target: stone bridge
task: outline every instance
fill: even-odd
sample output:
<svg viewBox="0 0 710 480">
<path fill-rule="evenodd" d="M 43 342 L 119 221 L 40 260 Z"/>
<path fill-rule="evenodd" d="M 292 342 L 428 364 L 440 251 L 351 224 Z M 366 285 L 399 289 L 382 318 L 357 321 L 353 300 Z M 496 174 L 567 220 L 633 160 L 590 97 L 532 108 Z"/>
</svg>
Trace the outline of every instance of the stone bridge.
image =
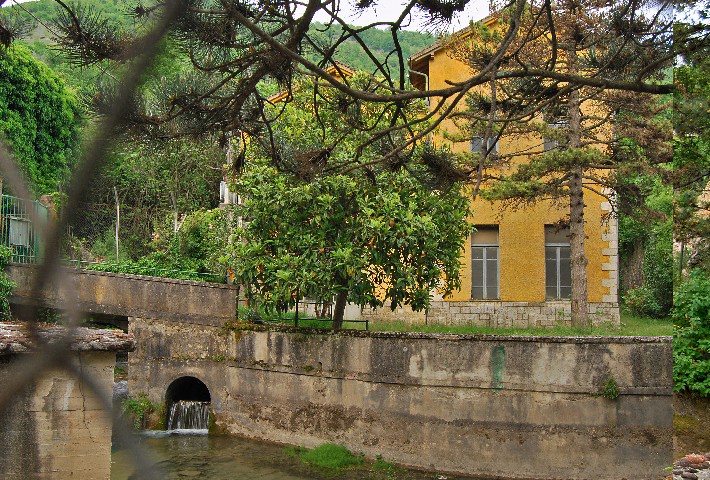
<svg viewBox="0 0 710 480">
<path fill-rule="evenodd" d="M 37 268 L 27 264 L 10 264 L 5 270 L 16 285 L 9 300 L 11 304 L 20 306 L 37 304 L 61 310 L 70 306 L 82 312 L 120 317 L 158 318 L 164 320 L 219 326 L 235 318 L 237 290 L 236 286 L 126 274 L 121 274 L 86 270 L 66 267 L 61 269 L 40 298 L 33 298 L 31 294 L 33 276 Z"/>
</svg>

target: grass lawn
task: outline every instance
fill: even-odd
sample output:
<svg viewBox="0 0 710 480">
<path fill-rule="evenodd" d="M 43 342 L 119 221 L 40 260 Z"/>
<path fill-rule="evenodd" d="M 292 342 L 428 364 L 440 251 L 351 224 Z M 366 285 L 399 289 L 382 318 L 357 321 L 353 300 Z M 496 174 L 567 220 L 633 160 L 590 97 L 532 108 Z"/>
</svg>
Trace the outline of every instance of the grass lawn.
<svg viewBox="0 0 710 480">
<path fill-rule="evenodd" d="M 558 326 L 550 328 L 541 328 L 523 329 L 507 328 L 503 329 L 490 327 L 467 325 L 460 326 L 446 325 L 408 325 L 403 322 L 383 323 L 370 323 L 370 330 L 383 331 L 404 331 L 442 333 L 469 334 L 525 335 L 556 336 L 582 336 L 605 335 L 638 336 L 673 336 L 673 325 L 671 319 L 658 319 L 635 316 L 622 311 L 621 318 L 621 326 L 604 325 L 593 327 L 589 329 L 580 329 L 563 326 Z"/>
<path fill-rule="evenodd" d="M 369 331 L 416 332 L 466 334 L 528 335 L 553 336 L 581 336 L 604 335 L 639 336 L 673 336 L 673 325 L 671 320 L 667 318 L 659 319 L 636 316 L 622 310 L 620 328 L 610 325 L 597 326 L 590 329 L 576 329 L 571 327 L 559 326 L 551 328 L 523 329 L 516 329 L 512 328 L 500 329 L 489 327 L 466 325 L 459 326 L 436 324 L 408 324 L 404 321 L 396 322 L 369 322 Z M 330 321 L 300 317 L 299 322 L 299 327 L 310 328 L 330 328 Z M 343 328 L 365 330 L 365 322 L 349 322 L 345 320 Z M 284 323 L 291 323 L 294 319 L 287 317 L 283 317 L 278 320 Z"/>
</svg>

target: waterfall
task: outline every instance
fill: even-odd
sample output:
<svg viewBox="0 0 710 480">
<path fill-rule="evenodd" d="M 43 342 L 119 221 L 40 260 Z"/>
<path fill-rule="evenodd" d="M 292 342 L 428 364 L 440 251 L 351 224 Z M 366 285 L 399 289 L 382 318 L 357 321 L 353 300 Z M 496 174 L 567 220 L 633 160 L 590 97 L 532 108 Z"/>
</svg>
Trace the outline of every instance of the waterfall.
<svg viewBox="0 0 710 480">
<path fill-rule="evenodd" d="M 167 430 L 207 430 L 209 423 L 211 401 L 196 401 L 180 400 L 175 402 L 171 405 L 168 417 L 167 426 Z"/>
</svg>

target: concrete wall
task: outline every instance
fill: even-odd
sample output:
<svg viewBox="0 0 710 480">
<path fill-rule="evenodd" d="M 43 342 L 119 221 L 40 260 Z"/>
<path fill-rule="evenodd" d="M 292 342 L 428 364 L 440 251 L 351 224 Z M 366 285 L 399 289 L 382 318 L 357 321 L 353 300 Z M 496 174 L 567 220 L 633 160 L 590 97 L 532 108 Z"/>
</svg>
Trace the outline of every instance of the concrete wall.
<svg viewBox="0 0 710 480">
<path fill-rule="evenodd" d="M 0 410 L 0 478 L 8 480 L 43 479 L 108 479 L 110 475 L 111 435 L 111 416 L 102 410 L 98 400 L 87 386 L 63 369 L 51 369 L 43 372 L 39 378 L 19 395 L 15 397 L 7 409 Z M 84 372 L 92 376 L 111 394 L 115 361 L 115 352 L 83 352 L 74 354 Z M 0 385 L 6 385 L 13 381 L 13 364 L 26 355 L 0 356 Z"/>
<path fill-rule="evenodd" d="M 167 318 L 178 320 L 210 322 L 217 326 L 235 318 L 237 290 L 235 286 L 135 275 L 121 274 L 65 268 L 59 271 L 57 281 L 49 283 L 43 294 L 43 300 L 51 307 L 60 309 L 67 306 L 67 301 L 71 307 L 84 312 L 125 316 L 139 316 Z M 31 297 L 32 278 L 35 268 L 29 265 L 13 264 L 5 269 L 16 285 L 10 298 L 10 303 L 25 304 L 34 301 Z"/>
<path fill-rule="evenodd" d="M 153 319 L 131 318 L 128 325 L 138 340 L 137 350 L 129 355 L 129 385 L 132 395 L 143 390 L 155 401 L 163 399 L 168 385 L 181 376 L 196 376 L 209 387 L 218 426 L 237 434 L 311 447 L 327 441 L 343 444 L 355 451 L 422 468 L 508 479 L 583 479 L 660 478 L 672 459 L 672 346 L 670 338 L 549 338 L 415 334 L 304 332 L 296 330 L 217 330 L 207 325 L 169 323 Z M 621 395 L 613 400 L 597 395 L 610 377 L 618 383 Z"/>
</svg>

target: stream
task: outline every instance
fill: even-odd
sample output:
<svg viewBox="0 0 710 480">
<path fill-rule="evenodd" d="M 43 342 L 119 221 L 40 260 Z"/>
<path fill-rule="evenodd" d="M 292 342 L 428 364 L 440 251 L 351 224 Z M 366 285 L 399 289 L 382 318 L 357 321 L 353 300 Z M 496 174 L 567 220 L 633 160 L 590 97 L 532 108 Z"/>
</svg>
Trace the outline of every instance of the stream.
<svg viewBox="0 0 710 480">
<path fill-rule="evenodd" d="M 373 471 L 368 464 L 336 473 L 318 470 L 303 464 L 300 460 L 287 454 L 284 446 L 271 443 L 231 436 L 212 436 L 203 431 L 179 430 L 175 431 L 151 431 L 137 432 L 132 440 L 146 453 L 154 466 L 158 469 L 160 478 L 168 480 L 182 480 L 191 478 L 217 480 L 360 480 L 471 480 L 474 478 L 408 470 L 401 468 Z M 115 438 L 112 451 L 111 480 L 131 480 L 135 471 L 129 451 L 122 447 Z"/>
</svg>

